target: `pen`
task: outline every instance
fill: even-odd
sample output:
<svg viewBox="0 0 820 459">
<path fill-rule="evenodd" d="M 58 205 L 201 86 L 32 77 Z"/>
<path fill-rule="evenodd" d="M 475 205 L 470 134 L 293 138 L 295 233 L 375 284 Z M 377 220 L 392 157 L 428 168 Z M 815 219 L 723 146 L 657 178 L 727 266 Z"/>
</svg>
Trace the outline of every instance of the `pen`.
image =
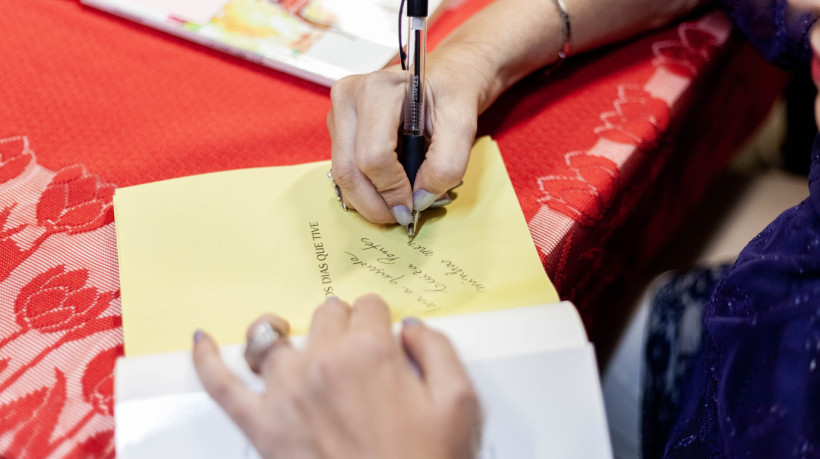
<svg viewBox="0 0 820 459">
<path fill-rule="evenodd" d="M 424 120 L 424 73 L 426 46 L 426 34 L 428 7 L 427 0 L 408 0 L 407 7 L 408 28 L 407 49 L 407 82 L 404 106 L 404 123 L 402 141 L 402 151 L 401 162 L 412 188 L 419 168 L 425 157 Z M 412 210 L 413 221 L 407 228 L 408 238 L 412 239 L 415 235 L 417 228 L 419 212 Z"/>
</svg>

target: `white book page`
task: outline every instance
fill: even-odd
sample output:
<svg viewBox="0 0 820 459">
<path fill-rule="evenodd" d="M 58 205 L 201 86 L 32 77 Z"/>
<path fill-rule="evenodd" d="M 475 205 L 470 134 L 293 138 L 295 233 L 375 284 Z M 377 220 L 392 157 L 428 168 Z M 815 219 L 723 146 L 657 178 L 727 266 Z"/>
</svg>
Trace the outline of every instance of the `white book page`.
<svg viewBox="0 0 820 459">
<path fill-rule="evenodd" d="M 480 458 L 579 457 L 607 458 L 611 456 L 594 353 L 572 303 L 554 304 L 427 320 L 428 324 L 443 331 L 452 340 L 476 387 L 485 413 L 485 425 Z M 119 359 L 116 371 L 116 418 L 117 452 L 122 457 L 257 457 L 255 451 L 241 433 L 203 391 L 195 375 L 189 351 Z M 262 390 L 261 381 L 247 369 L 242 357 L 242 345 L 232 345 L 220 349 L 228 364 L 251 388 Z M 304 337 L 293 337 L 294 346 L 304 345 Z"/>
</svg>

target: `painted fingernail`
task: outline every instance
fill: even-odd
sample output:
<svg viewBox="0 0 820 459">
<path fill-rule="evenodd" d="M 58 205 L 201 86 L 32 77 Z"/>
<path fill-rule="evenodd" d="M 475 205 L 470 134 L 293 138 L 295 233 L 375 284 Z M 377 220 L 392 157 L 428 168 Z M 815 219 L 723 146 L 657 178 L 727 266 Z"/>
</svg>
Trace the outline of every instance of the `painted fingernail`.
<svg viewBox="0 0 820 459">
<path fill-rule="evenodd" d="M 415 317 L 410 316 L 402 319 L 402 323 L 403 327 L 410 327 L 417 326 L 422 324 L 421 320 Z"/>
<path fill-rule="evenodd" d="M 422 189 L 414 191 L 413 202 L 414 210 L 418 211 L 422 211 L 428 208 L 438 197 Z"/>
<path fill-rule="evenodd" d="M 399 224 L 406 227 L 413 222 L 413 217 L 410 210 L 406 206 L 402 205 L 397 205 L 392 208 L 392 213 L 396 219 Z"/>
<path fill-rule="evenodd" d="M 452 203 L 452 199 L 450 197 L 446 192 L 444 195 L 433 202 L 430 206 L 430 208 L 444 207 Z"/>
<path fill-rule="evenodd" d="M 202 338 L 204 336 L 204 332 L 202 330 L 198 329 L 199 330 L 196 330 L 193 336 L 193 340 L 195 344 L 199 342 Z"/>
</svg>

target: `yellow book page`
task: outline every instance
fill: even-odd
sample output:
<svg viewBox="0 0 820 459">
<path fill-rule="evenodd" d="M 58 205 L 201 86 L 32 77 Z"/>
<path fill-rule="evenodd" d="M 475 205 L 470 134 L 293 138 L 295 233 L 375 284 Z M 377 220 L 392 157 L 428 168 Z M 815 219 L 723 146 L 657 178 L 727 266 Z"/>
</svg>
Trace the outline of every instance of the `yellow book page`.
<svg viewBox="0 0 820 459">
<path fill-rule="evenodd" d="M 193 332 L 200 327 L 213 335 L 220 344 L 242 342 L 247 324 L 264 312 L 275 312 L 291 322 L 293 334 L 306 333 L 314 309 L 330 294 L 350 302 L 367 292 L 376 292 L 388 300 L 394 321 L 406 316 L 429 317 L 462 314 L 557 302 L 558 297 L 541 264 L 495 141 L 487 137 L 476 141 L 464 181 L 449 207 L 424 211 L 415 239 L 409 243 L 404 227 L 371 224 L 354 211 L 344 212 L 334 197 L 327 175 L 330 161 L 291 166 L 237 170 L 181 178 L 119 189 L 114 196 L 126 356 L 189 349 Z"/>
</svg>

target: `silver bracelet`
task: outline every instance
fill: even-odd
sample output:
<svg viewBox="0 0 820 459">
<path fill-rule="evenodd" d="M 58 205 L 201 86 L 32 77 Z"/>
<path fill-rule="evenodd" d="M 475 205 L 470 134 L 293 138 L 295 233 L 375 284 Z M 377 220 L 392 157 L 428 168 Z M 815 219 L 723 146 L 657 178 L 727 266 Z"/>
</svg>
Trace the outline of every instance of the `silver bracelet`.
<svg viewBox="0 0 820 459">
<path fill-rule="evenodd" d="M 571 33 L 571 24 L 569 15 L 565 4 L 563 0 L 552 0 L 560 16 L 562 25 L 561 38 L 562 44 L 560 49 L 559 49 L 557 61 L 548 67 L 548 71 L 551 72 L 561 65 L 561 64 L 566 58 L 570 51 Z"/>
</svg>

